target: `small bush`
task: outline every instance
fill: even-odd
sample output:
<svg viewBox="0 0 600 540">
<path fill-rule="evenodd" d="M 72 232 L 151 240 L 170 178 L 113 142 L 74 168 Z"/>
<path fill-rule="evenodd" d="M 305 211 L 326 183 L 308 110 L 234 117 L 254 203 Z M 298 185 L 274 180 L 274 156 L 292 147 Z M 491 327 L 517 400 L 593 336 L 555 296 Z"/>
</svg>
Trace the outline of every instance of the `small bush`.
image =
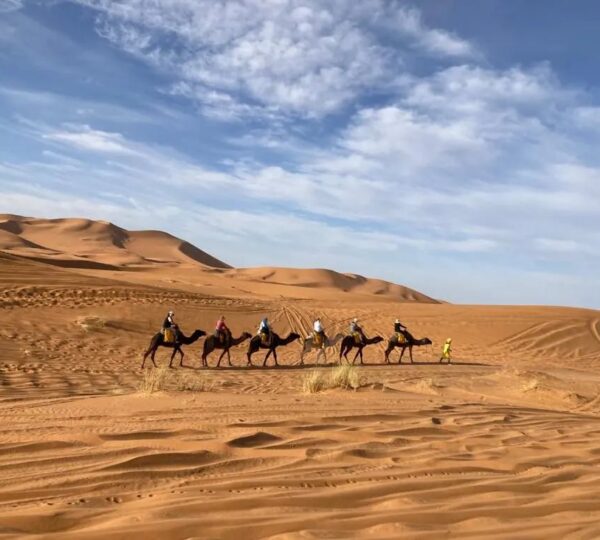
<svg viewBox="0 0 600 540">
<path fill-rule="evenodd" d="M 169 368 L 163 366 L 158 368 L 147 370 L 145 372 L 142 380 L 139 386 L 139 390 L 144 393 L 151 394 L 165 389 L 167 382 Z"/>
<path fill-rule="evenodd" d="M 331 374 L 331 387 L 335 388 L 350 389 L 357 390 L 361 385 L 360 376 L 357 367 L 352 365 L 341 365 L 333 370 Z"/>
<path fill-rule="evenodd" d="M 175 391 L 198 392 L 209 391 L 213 385 L 209 384 L 204 375 L 192 372 L 179 370 L 172 370 L 165 366 L 148 370 L 144 372 L 144 376 L 139 386 L 139 390 L 144 393 L 151 394 L 156 392 L 170 390 Z"/>
<path fill-rule="evenodd" d="M 310 393 L 310 394 L 319 392 L 327 388 L 327 381 L 322 371 L 317 370 L 313 370 L 303 375 L 302 383 L 303 393 Z"/>
<path fill-rule="evenodd" d="M 355 390 L 365 385 L 359 374 L 359 370 L 356 366 L 348 365 L 345 365 L 335 368 L 326 376 L 323 371 L 317 370 L 313 370 L 304 375 L 302 381 L 302 388 L 304 393 L 316 393 L 327 389 L 340 388 L 346 390 L 350 389 Z"/>
<path fill-rule="evenodd" d="M 78 318 L 76 322 L 84 331 L 88 332 L 93 331 L 97 331 L 103 329 L 107 326 L 107 320 L 101 317 L 97 316 L 84 316 Z"/>
<path fill-rule="evenodd" d="M 176 371 L 174 378 L 174 385 L 176 390 L 181 391 L 202 392 L 211 390 L 212 386 L 206 379 L 204 375 L 187 371 Z"/>
</svg>

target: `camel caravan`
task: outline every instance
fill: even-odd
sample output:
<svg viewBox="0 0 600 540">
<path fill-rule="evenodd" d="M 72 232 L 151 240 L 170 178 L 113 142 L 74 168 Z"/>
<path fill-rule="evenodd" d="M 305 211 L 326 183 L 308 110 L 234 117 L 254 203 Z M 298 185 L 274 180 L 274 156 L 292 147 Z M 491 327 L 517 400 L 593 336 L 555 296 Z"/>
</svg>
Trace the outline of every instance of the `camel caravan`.
<svg viewBox="0 0 600 540">
<path fill-rule="evenodd" d="M 141 367 L 143 370 L 148 356 L 156 368 L 155 353 L 161 347 L 171 348 L 172 352 L 169 363 L 169 368 L 174 368 L 173 363 L 176 353 L 180 355 L 179 367 L 184 367 L 184 357 L 183 346 L 192 344 L 206 335 L 201 356 L 201 367 L 208 368 L 208 356 L 216 350 L 221 351 L 215 367 L 220 367 L 222 359 L 227 356 L 228 367 L 232 367 L 230 349 L 248 341 L 247 355 L 247 367 L 253 367 L 252 356 L 261 349 L 267 350 L 261 366 L 266 367 L 268 360 L 272 357 L 274 365 L 278 366 L 277 349 L 302 338 L 300 334 L 291 331 L 285 338 L 280 336 L 272 330 L 268 318 L 263 318 L 255 335 L 245 332 L 234 338 L 222 315 L 218 320 L 214 332 L 208 336 L 203 330 L 197 329 L 189 337 L 183 333 L 175 321 L 175 312 L 169 311 L 160 332 L 155 334 L 143 356 Z M 316 366 L 321 358 L 327 362 L 327 350 L 335 350 L 340 343 L 338 360 L 341 365 L 343 359 L 348 363 L 354 364 L 358 358 L 363 365 L 363 350 L 367 346 L 383 342 L 384 338 L 380 336 L 367 337 L 356 318 L 352 320 L 348 334 L 337 333 L 332 339 L 327 336 L 320 319 L 316 318 L 313 325 L 313 332 L 302 340 L 302 349 L 300 355 L 299 365 L 304 365 L 305 356 L 312 351 L 317 351 Z M 429 338 L 416 339 L 399 320 L 395 320 L 393 335 L 389 338 L 384 354 L 384 362 L 390 364 L 390 355 L 396 348 L 400 349 L 399 364 L 408 348 L 410 361 L 413 364 L 413 348 L 433 344 Z M 440 361 L 451 362 L 450 347 L 451 339 L 447 338 Z M 351 361 L 347 356 L 354 348 L 356 351 Z"/>
</svg>

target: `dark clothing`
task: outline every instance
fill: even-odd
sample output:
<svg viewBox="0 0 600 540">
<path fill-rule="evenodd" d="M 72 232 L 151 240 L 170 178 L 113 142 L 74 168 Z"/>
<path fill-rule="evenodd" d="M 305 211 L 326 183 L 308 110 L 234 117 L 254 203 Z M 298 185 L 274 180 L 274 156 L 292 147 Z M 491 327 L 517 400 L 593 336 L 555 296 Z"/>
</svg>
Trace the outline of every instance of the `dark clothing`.
<svg viewBox="0 0 600 540">
<path fill-rule="evenodd" d="M 176 326 L 176 325 L 170 316 L 167 316 L 164 321 L 163 324 L 162 329 L 169 328 Z"/>
<path fill-rule="evenodd" d="M 403 333 L 405 330 L 406 332 L 406 327 L 400 323 L 395 323 L 394 326 L 394 332 L 401 333 Z"/>
</svg>

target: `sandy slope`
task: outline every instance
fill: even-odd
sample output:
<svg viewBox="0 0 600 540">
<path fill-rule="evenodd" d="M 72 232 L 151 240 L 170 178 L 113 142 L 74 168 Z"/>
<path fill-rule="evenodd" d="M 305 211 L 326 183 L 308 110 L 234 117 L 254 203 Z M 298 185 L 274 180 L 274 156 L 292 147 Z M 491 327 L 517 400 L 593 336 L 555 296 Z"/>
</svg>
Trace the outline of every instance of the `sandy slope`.
<svg viewBox="0 0 600 540">
<path fill-rule="evenodd" d="M 0 256 L 0 538 L 279 538 L 596 538 L 600 536 L 600 442 L 600 374 L 600 311 L 562 308 L 469 306 L 415 302 L 399 303 L 385 294 L 374 294 L 369 281 L 319 270 L 221 269 L 193 272 L 198 264 L 149 262 L 147 271 L 116 270 L 100 241 L 100 253 L 87 252 L 88 259 L 112 268 L 65 268 L 14 256 L 30 245 Z M 148 395 L 137 390 L 144 376 L 139 367 L 142 352 L 170 306 L 174 306 L 185 333 L 211 328 L 218 314 L 225 313 L 235 334 L 254 330 L 260 317 L 268 313 L 278 333 L 308 333 L 312 317 L 321 315 L 330 334 L 344 331 L 352 317 L 359 316 L 368 334 L 389 337 L 393 320 L 399 315 L 417 336 L 429 336 L 435 345 L 415 351 L 415 364 L 383 365 L 383 344 L 367 347 L 359 391 L 332 390 L 304 395 L 301 381 L 314 367 L 298 367 L 300 345 L 296 342 L 280 351 L 280 367 L 245 369 L 244 345 L 232 351 L 233 368 L 199 369 L 202 341 L 186 348 L 185 366 L 170 373 L 163 392 Z M 148 261 L 174 259 L 169 241 L 163 251 L 138 244 L 134 253 Z M 442 341 L 454 337 L 456 364 L 442 367 L 436 361 Z M 72 247 L 62 239 L 46 238 L 44 247 L 64 253 Z M 38 244 L 42 238 L 11 233 L 16 238 Z M 157 353 L 159 366 L 168 362 L 169 351 Z M 321 370 L 330 373 L 336 352 L 331 351 L 328 365 Z M 182 391 L 182 382 L 195 385 L 196 391 Z"/>
<path fill-rule="evenodd" d="M 337 298 L 340 292 L 360 294 L 408 302 L 437 302 L 423 294 L 403 286 L 352 274 L 344 274 L 324 269 L 259 268 L 235 269 L 192 245 L 167 233 L 156 231 L 128 231 L 111 223 L 84 219 L 37 219 L 0 213 L 0 250 L 10 254 L 74 269 L 89 270 L 113 271 L 115 279 L 137 282 L 160 283 L 164 286 L 186 287 L 211 294 L 253 296 L 259 295 L 296 298 Z"/>
</svg>

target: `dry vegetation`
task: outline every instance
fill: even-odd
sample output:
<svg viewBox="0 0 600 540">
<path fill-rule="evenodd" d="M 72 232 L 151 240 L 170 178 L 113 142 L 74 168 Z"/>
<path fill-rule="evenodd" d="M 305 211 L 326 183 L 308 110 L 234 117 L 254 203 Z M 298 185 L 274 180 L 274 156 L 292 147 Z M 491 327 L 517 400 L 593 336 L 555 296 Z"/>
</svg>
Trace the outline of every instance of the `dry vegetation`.
<svg viewBox="0 0 600 540">
<path fill-rule="evenodd" d="M 86 332 L 102 330 L 107 326 L 108 321 L 102 317 L 96 316 L 83 316 L 76 319 L 76 324 L 82 328 Z"/>
<path fill-rule="evenodd" d="M 139 391 L 143 393 L 150 394 L 162 391 L 200 392 L 211 391 L 212 385 L 204 374 L 200 374 L 196 372 L 172 370 L 165 366 L 145 371 L 139 386 Z"/>
<path fill-rule="evenodd" d="M 302 381 L 302 389 L 304 393 L 317 393 L 324 390 L 338 388 L 346 390 L 350 389 L 356 390 L 367 383 L 361 376 L 357 367 L 352 365 L 341 365 L 328 372 L 321 370 L 312 370 L 303 376 Z"/>
</svg>

